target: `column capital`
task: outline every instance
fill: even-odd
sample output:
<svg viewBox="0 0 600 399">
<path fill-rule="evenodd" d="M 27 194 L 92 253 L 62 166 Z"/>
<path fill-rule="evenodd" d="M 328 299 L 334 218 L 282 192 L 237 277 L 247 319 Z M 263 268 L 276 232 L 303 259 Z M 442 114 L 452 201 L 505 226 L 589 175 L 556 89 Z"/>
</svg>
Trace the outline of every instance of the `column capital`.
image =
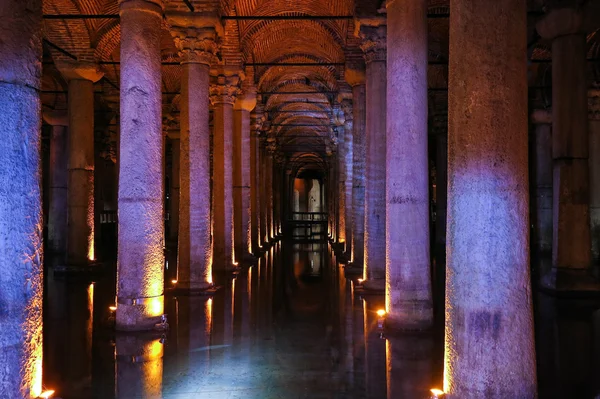
<svg viewBox="0 0 600 399">
<path fill-rule="evenodd" d="M 182 63 L 196 63 L 208 65 L 214 64 L 218 60 L 217 55 L 219 47 L 217 30 L 213 27 L 199 28 L 190 27 L 172 26 L 170 31 Z"/>
<path fill-rule="evenodd" d="M 387 51 L 386 44 L 387 26 L 382 22 L 377 25 L 371 25 L 361 24 L 358 28 L 358 35 L 362 40 L 360 47 L 364 54 L 366 64 L 378 61 L 385 61 Z"/>
<path fill-rule="evenodd" d="M 212 84 L 210 88 L 210 101 L 212 105 L 221 104 L 228 104 L 233 105 L 241 91 L 239 85 L 241 80 L 239 76 L 235 75 L 228 76 L 222 75 L 218 75 L 216 84 Z"/>
<path fill-rule="evenodd" d="M 65 127 L 69 125 L 68 111 L 66 110 L 59 111 L 55 110 L 51 111 L 44 111 L 42 114 L 43 120 L 48 124 L 52 126 L 65 126 Z"/>
<path fill-rule="evenodd" d="M 353 87 L 365 84 L 365 67 L 363 62 L 359 63 L 346 63 L 344 76 L 346 81 L 349 85 Z"/>
<path fill-rule="evenodd" d="M 550 109 L 535 109 L 531 114 L 530 119 L 532 124 L 552 124 L 552 110 Z"/>
<path fill-rule="evenodd" d="M 158 7 L 160 12 L 164 11 L 165 4 L 165 0 L 118 0 L 120 9 L 129 9 L 129 10 L 133 9 L 138 10 L 153 11 L 157 11 L 156 8 Z"/>
<path fill-rule="evenodd" d="M 65 80 L 69 81 L 74 80 L 88 80 L 94 83 L 101 79 L 105 73 L 101 71 L 99 65 L 93 62 L 68 60 L 60 59 L 61 60 L 56 60 L 55 65 Z"/>
<path fill-rule="evenodd" d="M 540 20 L 536 25 L 536 30 L 544 40 L 552 40 L 558 37 L 576 34 L 584 34 L 584 17 L 582 12 L 573 8 L 561 8 L 559 9 L 553 9 Z"/>
<path fill-rule="evenodd" d="M 600 121 L 600 89 L 596 88 L 588 90 L 588 104 L 589 120 Z"/>
<path fill-rule="evenodd" d="M 243 88 L 237 98 L 235 103 L 234 108 L 238 110 L 244 110 L 250 112 L 255 109 L 257 102 L 257 92 L 256 87 L 252 86 L 248 86 L 250 87 Z"/>
</svg>

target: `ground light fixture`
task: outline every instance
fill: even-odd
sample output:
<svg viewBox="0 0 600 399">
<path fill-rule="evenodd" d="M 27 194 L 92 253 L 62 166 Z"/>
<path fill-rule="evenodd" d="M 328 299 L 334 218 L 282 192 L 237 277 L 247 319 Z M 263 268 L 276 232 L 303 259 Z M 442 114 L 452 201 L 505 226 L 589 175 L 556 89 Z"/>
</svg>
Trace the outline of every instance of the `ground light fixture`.
<svg viewBox="0 0 600 399">
<path fill-rule="evenodd" d="M 430 391 L 432 395 L 431 395 L 430 399 L 440 399 L 444 398 L 445 394 L 445 392 L 439 389 L 435 388 L 434 388 L 430 390 Z"/>
</svg>

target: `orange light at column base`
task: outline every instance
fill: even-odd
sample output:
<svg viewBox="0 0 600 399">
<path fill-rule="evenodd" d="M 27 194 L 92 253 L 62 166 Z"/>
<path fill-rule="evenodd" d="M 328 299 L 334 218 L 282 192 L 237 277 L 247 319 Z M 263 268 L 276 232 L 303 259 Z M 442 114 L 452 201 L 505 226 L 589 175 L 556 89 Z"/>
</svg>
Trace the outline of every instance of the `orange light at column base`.
<svg viewBox="0 0 600 399">
<path fill-rule="evenodd" d="M 171 283 L 174 285 L 177 284 L 178 280 L 174 279 L 172 281 L 171 279 Z"/>
<path fill-rule="evenodd" d="M 112 312 L 115 312 L 117 308 L 116 306 L 109 306 L 109 310 Z"/>
<path fill-rule="evenodd" d="M 41 398 L 46 399 L 52 397 L 55 392 L 54 390 L 47 390 L 40 394 L 38 398 Z"/>
<path fill-rule="evenodd" d="M 445 393 L 445 392 L 439 389 L 434 388 L 429 391 L 433 394 L 432 395 L 431 399 L 440 399 L 444 397 Z"/>
<path fill-rule="evenodd" d="M 377 314 L 380 318 L 385 316 L 386 315 L 386 311 L 382 309 L 378 309 L 380 310 L 377 310 Z"/>
</svg>

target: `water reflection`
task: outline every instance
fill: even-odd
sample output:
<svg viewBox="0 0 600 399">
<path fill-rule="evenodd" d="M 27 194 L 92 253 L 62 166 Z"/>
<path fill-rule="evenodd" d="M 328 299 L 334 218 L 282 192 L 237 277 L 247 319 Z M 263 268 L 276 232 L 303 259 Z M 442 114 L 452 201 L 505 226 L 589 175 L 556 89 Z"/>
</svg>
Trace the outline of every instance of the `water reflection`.
<svg viewBox="0 0 600 399">
<path fill-rule="evenodd" d="M 212 296 L 166 296 L 165 307 L 171 328 L 164 335 L 116 334 L 107 322 L 108 308 L 114 301 L 114 276 L 94 282 L 48 279 L 45 304 L 44 385 L 55 390 L 60 398 L 292 398 L 307 397 L 330 398 L 426 398 L 431 388 L 440 386 L 442 381 L 443 331 L 441 327 L 428 334 L 382 336 L 376 311 L 384 307 L 383 296 L 360 296 L 338 266 L 334 254 L 325 244 L 275 244 L 255 265 L 233 276 L 219 277 L 222 288 Z M 568 301 L 539 295 L 536 304 L 536 318 L 540 398 L 592 398 L 600 393 L 600 307 L 596 302 Z"/>
</svg>

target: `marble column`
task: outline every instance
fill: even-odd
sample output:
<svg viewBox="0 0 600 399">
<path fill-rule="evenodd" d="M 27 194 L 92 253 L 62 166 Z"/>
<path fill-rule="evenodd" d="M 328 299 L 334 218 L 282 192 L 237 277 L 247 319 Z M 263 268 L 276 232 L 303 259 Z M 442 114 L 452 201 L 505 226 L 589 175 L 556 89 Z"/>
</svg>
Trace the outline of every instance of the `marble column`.
<svg viewBox="0 0 600 399">
<path fill-rule="evenodd" d="M 118 231 L 118 264 L 116 326 L 117 330 L 139 330 L 152 329 L 164 313 L 164 251 L 163 192 L 163 140 L 161 110 L 161 67 L 160 44 L 163 4 L 161 0 L 152 1 L 140 0 L 120 0 L 121 45 L 120 124 Z"/>
<path fill-rule="evenodd" d="M 589 215 L 589 173 L 588 160 L 589 148 L 587 104 L 586 61 L 586 36 L 581 24 L 583 16 L 574 9 L 563 8 L 551 11 L 535 27 L 542 38 L 552 41 L 552 95 L 553 99 L 552 120 L 553 194 L 553 224 L 552 269 L 548 275 L 542 277 L 542 285 L 547 288 L 560 291 L 582 290 L 593 289 L 590 285 L 589 274 L 591 263 L 591 245 Z"/>
<path fill-rule="evenodd" d="M 62 259 L 66 253 L 67 237 L 67 186 L 68 176 L 67 172 L 68 148 L 68 116 L 67 112 L 61 111 L 43 112 L 43 118 L 45 122 L 52 126 L 52 130 L 50 144 L 49 199 L 48 220 L 48 246 L 49 252 L 58 258 Z"/>
<path fill-rule="evenodd" d="M 353 237 L 352 254 L 351 259 L 353 267 L 363 270 L 364 256 L 365 185 L 366 137 L 365 138 L 366 107 L 366 92 L 364 71 L 359 68 L 355 68 L 351 69 L 347 68 L 346 75 L 346 79 L 352 87 L 352 94 L 353 98 L 352 105 L 353 125 L 352 184 L 352 215 L 351 228 Z M 347 73 L 352 70 L 352 74 Z"/>
<path fill-rule="evenodd" d="M 427 87 L 428 49 L 427 0 L 410 0 L 402 2 L 395 1 L 387 4 L 387 83 L 387 114 L 394 117 L 387 118 L 386 153 L 386 304 L 388 315 L 386 321 L 388 327 L 410 330 L 428 329 L 433 323 L 433 310 L 430 265 L 428 130 L 428 96 Z"/>
<path fill-rule="evenodd" d="M 235 257 L 237 261 L 247 259 L 252 251 L 250 240 L 252 226 L 251 225 L 251 188 L 252 184 L 251 173 L 251 155 L 250 112 L 256 107 L 256 90 L 248 87 L 244 90 L 243 94 L 239 96 L 234 106 L 235 112 L 235 121 L 233 149 L 233 157 L 234 179 L 233 183 L 234 191 L 234 213 Z"/>
<path fill-rule="evenodd" d="M 210 213 L 210 143 L 209 110 L 210 66 L 216 59 L 217 47 L 217 30 L 211 26 L 200 28 L 187 27 L 194 21 L 178 17 L 170 17 L 171 24 L 178 24 L 170 28 L 182 62 L 182 69 L 180 111 L 180 182 L 177 287 L 184 289 L 204 289 L 212 284 L 212 261 Z"/>
<path fill-rule="evenodd" d="M 588 90 L 589 146 L 590 190 L 590 222 L 592 253 L 592 261 L 597 273 L 597 269 L 600 264 L 600 89 L 597 88 Z"/>
<path fill-rule="evenodd" d="M 271 242 L 274 236 L 273 231 L 274 231 L 273 226 L 274 226 L 273 219 L 273 156 L 272 149 L 269 147 L 267 150 L 265 159 L 266 163 L 265 174 L 266 202 L 266 225 L 267 233 L 266 237 L 267 241 Z"/>
<path fill-rule="evenodd" d="M 211 101 L 214 107 L 213 182 L 213 268 L 221 270 L 232 270 L 234 266 L 234 231 L 233 208 L 233 105 L 239 92 L 238 84 L 240 79 L 234 75 L 227 76 L 219 74 L 216 85 L 211 86 Z"/>
<path fill-rule="evenodd" d="M 0 45 L 0 103 L 3 107 L 0 116 L 0 266 L 3 271 L 0 283 L 0 391 L 3 397 L 34 399 L 42 393 L 42 347 L 43 255 L 42 234 L 43 224 L 41 184 L 41 109 L 40 98 L 42 67 L 42 1 L 27 1 L 17 1 L 3 2 L 0 12 L 2 24 L 2 37 Z"/>
<path fill-rule="evenodd" d="M 260 227 L 261 223 L 260 216 L 260 200 L 259 189 L 260 185 L 259 174 L 259 140 L 258 136 L 259 130 L 258 114 L 252 113 L 252 119 L 254 122 L 254 127 L 251 133 L 250 142 L 250 175 L 251 181 L 250 185 L 251 197 L 251 243 L 252 253 L 255 255 L 259 253 L 260 247 Z"/>
<path fill-rule="evenodd" d="M 374 26 L 360 26 L 360 35 L 363 41 L 361 47 L 365 54 L 366 70 L 366 144 L 365 193 L 364 270 L 365 288 L 380 291 L 385 290 L 386 256 L 386 120 L 386 90 L 387 86 L 386 63 L 386 26 L 381 24 Z"/>
<path fill-rule="evenodd" d="M 450 19 L 448 169 L 447 265 L 445 323 L 445 363 L 444 390 L 447 398 L 536 398 L 536 368 L 529 261 L 528 136 L 526 53 L 527 16 L 525 3 L 520 0 L 456 0 L 451 3 L 450 14 L 461 17 Z"/>
<path fill-rule="evenodd" d="M 343 210 L 345 221 L 345 239 L 346 237 L 345 252 L 346 256 L 350 256 L 352 252 L 353 238 L 353 153 L 353 126 L 352 105 L 352 101 L 348 99 L 344 99 L 341 104 L 344 115 L 344 143 L 345 155 L 344 159 L 346 179 L 344 188 L 345 192 L 345 205 Z"/>
<path fill-rule="evenodd" d="M 532 255 L 539 259 L 551 256 L 553 227 L 552 222 L 552 181 L 553 177 L 552 154 L 552 112 L 547 110 L 535 110 L 532 114 L 530 120 L 534 127 L 534 136 L 532 139 L 533 146 L 532 151 L 532 163 L 531 167 L 532 171 L 533 187 L 534 194 L 532 200 L 532 222 L 534 231 L 532 247 L 534 251 Z"/>
<path fill-rule="evenodd" d="M 94 90 L 93 86 L 95 82 L 102 78 L 103 74 L 95 63 L 74 62 L 62 60 L 55 63 L 63 77 L 68 81 L 68 105 L 69 123 L 68 156 L 67 211 L 67 264 L 73 266 L 84 266 L 89 262 L 95 260 L 94 247 Z"/>
<path fill-rule="evenodd" d="M 341 249 L 345 250 L 346 240 L 347 242 L 346 229 L 347 221 L 345 212 L 347 200 L 346 195 L 346 182 L 348 178 L 346 161 L 347 157 L 347 147 L 346 136 L 351 136 L 350 132 L 347 132 L 344 127 L 345 117 L 339 104 L 334 105 L 334 113 L 333 122 L 337 131 L 337 157 L 336 157 L 338 176 L 336 188 L 334 192 L 336 200 L 336 210 L 337 229 L 338 233 L 336 242 L 340 244 Z"/>
<path fill-rule="evenodd" d="M 170 192 L 170 198 L 169 221 L 170 228 L 169 241 L 173 243 L 178 243 L 179 221 L 180 186 L 180 150 L 181 146 L 180 142 L 180 138 L 171 140 L 171 150 L 172 158 Z"/>
<path fill-rule="evenodd" d="M 260 211 L 259 209 L 260 223 L 260 243 L 262 247 L 268 244 L 267 229 L 267 211 L 266 188 L 266 151 L 264 139 L 259 141 L 259 159 L 258 163 L 259 193 Z"/>
</svg>

